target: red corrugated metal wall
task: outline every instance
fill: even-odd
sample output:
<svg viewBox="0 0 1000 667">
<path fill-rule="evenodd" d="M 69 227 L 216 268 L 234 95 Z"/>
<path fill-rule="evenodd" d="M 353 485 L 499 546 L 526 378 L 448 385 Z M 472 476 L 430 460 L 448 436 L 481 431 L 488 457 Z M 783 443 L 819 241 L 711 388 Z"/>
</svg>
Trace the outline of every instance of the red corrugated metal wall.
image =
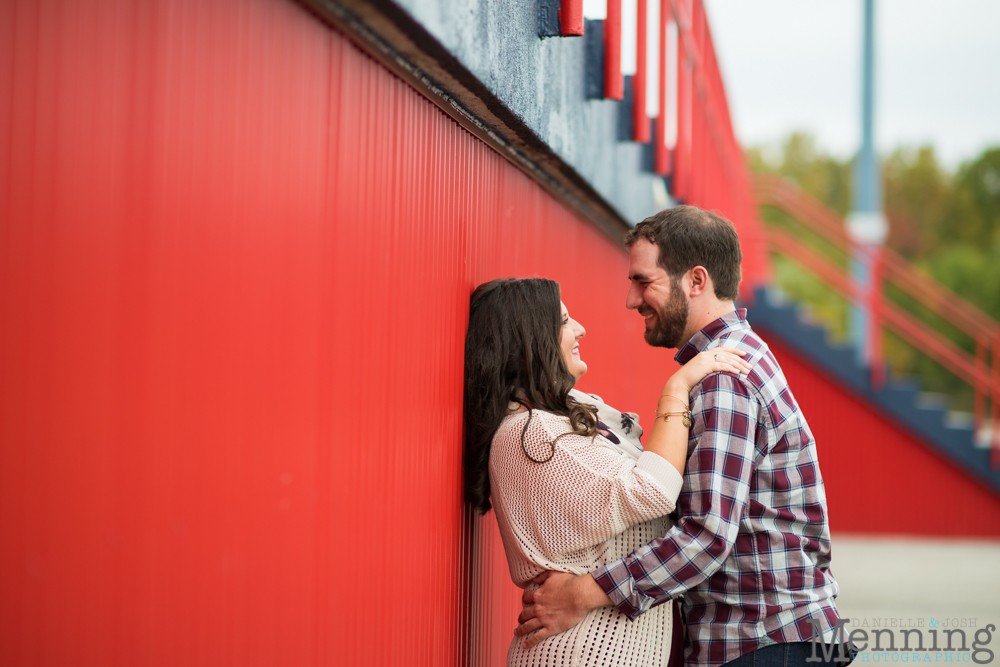
<svg viewBox="0 0 1000 667">
<path fill-rule="evenodd" d="M 466 652 L 501 665 L 518 607 L 491 519 L 466 541 L 460 498 L 462 347 L 471 287 L 495 276 L 539 274 L 561 281 L 569 309 L 590 331 L 581 348 L 592 369 L 583 386 L 647 415 L 673 362 L 640 344 L 641 321 L 623 311 L 627 257 L 611 242 L 426 100 L 296 5 L 283 0 L 57 1 L 0 2 L 0 540 L 0 663 L 7 665 L 447 665 L 461 663 Z M 463 589 L 472 551 L 474 595 Z"/>
<path fill-rule="evenodd" d="M 0 1 L 0 554 L 0 665 L 402 665 L 501 664 L 519 606 L 491 517 L 477 522 L 461 514 L 460 483 L 462 350 L 468 295 L 475 284 L 499 275 L 540 275 L 561 281 L 570 311 L 589 328 L 581 350 L 592 368 L 582 386 L 647 417 L 673 361 L 641 343 L 641 321 L 623 310 L 627 261 L 619 246 L 579 219 L 517 169 L 348 42 L 287 0 Z M 835 526 L 847 529 L 846 517 L 885 518 L 878 491 L 879 467 L 910 470 L 888 453 L 868 467 L 871 490 L 850 492 L 859 479 L 827 430 L 825 385 L 782 357 L 820 440 Z M 945 506 L 905 508 L 915 519 L 936 520 Z M 947 492 L 962 493 L 956 476 Z"/>
<path fill-rule="evenodd" d="M 974 480 L 936 452 L 887 420 L 879 413 L 829 379 L 805 360 L 763 332 L 764 336 L 780 364 L 816 439 L 829 504 L 831 528 L 835 533 L 842 532 L 913 535 L 1000 536 L 1000 499 L 988 488 Z"/>
</svg>

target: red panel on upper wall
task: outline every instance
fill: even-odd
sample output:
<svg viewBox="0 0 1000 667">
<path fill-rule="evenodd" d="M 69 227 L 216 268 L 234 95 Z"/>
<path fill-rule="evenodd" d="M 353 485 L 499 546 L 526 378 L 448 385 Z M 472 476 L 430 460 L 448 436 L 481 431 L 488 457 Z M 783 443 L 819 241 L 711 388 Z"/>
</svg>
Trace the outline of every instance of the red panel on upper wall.
<svg viewBox="0 0 1000 667">
<path fill-rule="evenodd" d="M 0 3 L 0 393 L 0 663 L 7 665 L 403 665 L 502 664 L 518 607 L 491 516 L 473 526 L 463 517 L 460 496 L 462 354 L 469 295 L 476 284 L 495 277 L 542 275 L 561 281 L 569 310 L 589 329 L 581 350 L 591 369 L 582 386 L 647 417 L 674 362 L 641 342 L 641 318 L 624 310 L 627 266 L 624 251 L 432 104 L 297 6 L 283 0 L 57 1 Z"/>
<path fill-rule="evenodd" d="M 1000 497 L 963 472 L 928 446 L 918 441 L 878 412 L 842 388 L 788 348 L 774 341 L 764 333 L 764 337 L 780 364 L 809 424 L 816 441 L 829 504 L 831 529 L 835 532 L 941 536 L 1000 536 Z"/>
</svg>

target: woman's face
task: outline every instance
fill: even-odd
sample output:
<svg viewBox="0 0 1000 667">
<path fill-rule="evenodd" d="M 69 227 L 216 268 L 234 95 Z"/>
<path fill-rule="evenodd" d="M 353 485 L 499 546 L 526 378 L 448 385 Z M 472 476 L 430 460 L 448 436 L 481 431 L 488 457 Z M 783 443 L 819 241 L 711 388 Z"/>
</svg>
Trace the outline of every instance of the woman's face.
<svg viewBox="0 0 1000 667">
<path fill-rule="evenodd" d="M 582 325 L 570 318 L 565 304 L 561 303 L 562 325 L 560 331 L 560 346 L 562 356 L 568 370 L 574 378 L 578 379 L 587 372 L 587 364 L 580 358 L 579 341 L 586 333 Z"/>
</svg>

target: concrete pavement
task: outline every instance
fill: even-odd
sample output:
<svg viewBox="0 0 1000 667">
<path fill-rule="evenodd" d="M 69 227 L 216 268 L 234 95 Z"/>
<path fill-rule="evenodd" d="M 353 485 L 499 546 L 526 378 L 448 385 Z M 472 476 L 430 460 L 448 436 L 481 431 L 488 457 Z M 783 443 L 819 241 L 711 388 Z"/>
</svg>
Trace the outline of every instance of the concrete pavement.
<svg viewBox="0 0 1000 667">
<path fill-rule="evenodd" d="M 889 619 L 923 619 L 924 627 L 931 627 L 932 618 L 939 624 L 956 619 L 974 632 L 992 622 L 1000 629 L 1000 540 L 905 538 L 834 534 L 832 570 L 842 590 L 836 604 L 841 616 L 853 619 L 847 629 L 856 628 L 860 620 Z M 993 642 L 995 651 L 1000 644 L 1000 632 Z"/>
</svg>

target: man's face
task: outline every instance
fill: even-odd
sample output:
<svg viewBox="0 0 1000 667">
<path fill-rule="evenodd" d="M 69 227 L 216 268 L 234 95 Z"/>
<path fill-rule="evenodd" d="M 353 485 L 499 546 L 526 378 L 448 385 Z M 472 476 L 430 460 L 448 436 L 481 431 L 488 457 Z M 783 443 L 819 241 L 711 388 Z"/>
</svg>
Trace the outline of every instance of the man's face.
<svg viewBox="0 0 1000 667">
<path fill-rule="evenodd" d="M 667 273 L 658 263 L 659 250 L 657 246 L 645 239 L 638 239 L 630 249 L 629 275 L 630 285 L 626 301 L 627 308 L 636 310 L 645 317 L 644 337 L 649 346 L 675 348 L 686 342 L 686 333 L 689 311 L 689 304 L 679 281 L 673 283 Z"/>
</svg>

